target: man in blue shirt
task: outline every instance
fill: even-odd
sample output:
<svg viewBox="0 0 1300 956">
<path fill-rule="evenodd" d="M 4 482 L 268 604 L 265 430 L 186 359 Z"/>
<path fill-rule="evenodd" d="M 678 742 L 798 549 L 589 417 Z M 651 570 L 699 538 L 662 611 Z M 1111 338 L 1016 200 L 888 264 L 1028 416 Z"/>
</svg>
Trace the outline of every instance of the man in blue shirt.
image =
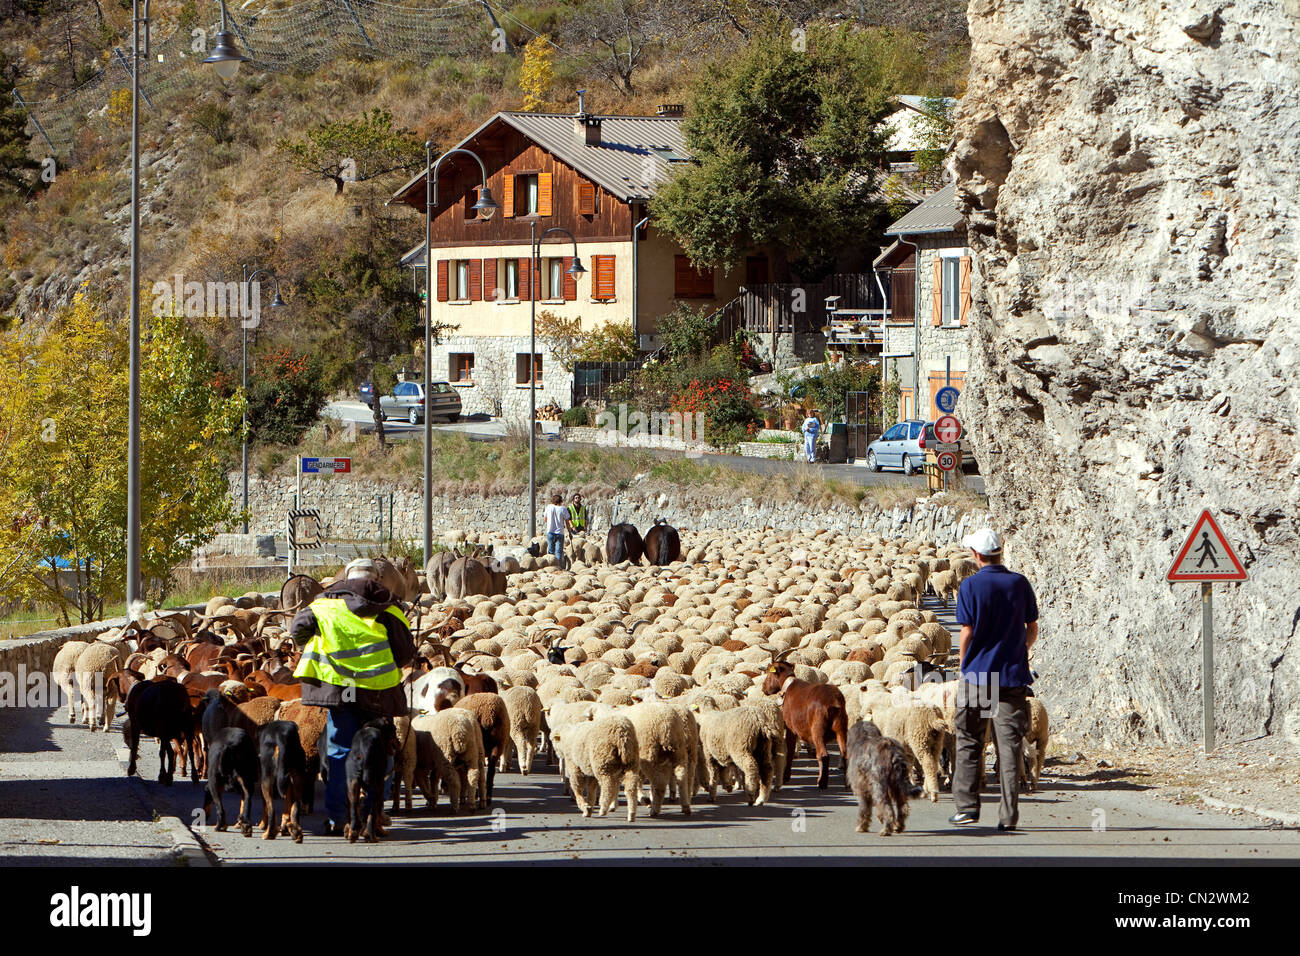
<svg viewBox="0 0 1300 956">
<path fill-rule="evenodd" d="M 991 718 L 998 757 L 1001 795 L 998 830 L 1011 831 L 1018 826 L 1018 798 L 1023 739 L 1029 728 L 1028 688 L 1032 680 L 1027 656 L 1038 635 L 1038 609 L 1033 589 L 1025 577 L 1002 566 L 1002 537 L 990 529 L 981 529 L 963 538 L 962 545 L 970 549 L 979 570 L 960 584 L 955 618 L 961 627 L 959 639 L 960 681 L 957 692 L 955 730 L 956 752 L 952 789 L 957 812 L 949 821 L 958 826 L 979 821 L 979 783 L 984 755 L 984 735 Z"/>
</svg>

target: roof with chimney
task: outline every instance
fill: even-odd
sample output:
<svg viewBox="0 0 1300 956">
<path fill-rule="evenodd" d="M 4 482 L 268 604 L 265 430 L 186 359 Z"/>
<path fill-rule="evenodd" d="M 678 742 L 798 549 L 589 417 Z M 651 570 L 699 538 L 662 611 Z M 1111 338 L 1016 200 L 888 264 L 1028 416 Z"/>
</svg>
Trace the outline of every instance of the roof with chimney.
<svg viewBox="0 0 1300 956">
<path fill-rule="evenodd" d="M 643 202 L 650 199 L 659 185 L 669 179 L 674 169 L 691 160 L 683 137 L 681 116 L 616 116 L 585 114 L 588 123 L 599 120 L 599 141 L 591 142 L 574 130 L 578 115 L 522 112 L 498 112 L 454 147 L 473 150 L 474 141 L 496 124 L 503 123 L 515 129 L 582 175 L 624 202 Z M 422 208 L 422 197 L 411 196 L 424 182 L 426 174 L 422 171 L 395 192 L 391 201 L 407 201 Z"/>
<path fill-rule="evenodd" d="M 884 234 L 888 236 L 930 234 L 954 231 L 964 224 L 962 216 L 956 207 L 955 196 L 955 184 L 949 184 L 927 197 L 921 204 L 885 229 Z"/>
</svg>

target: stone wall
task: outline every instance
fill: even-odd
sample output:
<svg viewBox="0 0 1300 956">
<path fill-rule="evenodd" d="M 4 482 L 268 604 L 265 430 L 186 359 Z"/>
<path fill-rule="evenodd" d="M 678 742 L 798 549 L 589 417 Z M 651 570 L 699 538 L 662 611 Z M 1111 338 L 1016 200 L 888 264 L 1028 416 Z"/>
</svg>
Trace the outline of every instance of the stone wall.
<svg viewBox="0 0 1300 956">
<path fill-rule="evenodd" d="M 1053 720 L 1108 738 L 1201 741 L 1200 589 L 1163 580 L 1173 557 L 1201 510 L 1210 508 L 1247 567 L 1249 582 L 1215 587 L 1215 679 L 1220 741 L 1274 734 L 1300 741 L 1300 571 L 1300 324 L 1300 168 L 1294 159 L 1300 148 L 1300 2 L 1255 0 L 1215 6 L 1137 0 L 971 0 L 971 81 L 957 111 L 958 191 L 979 273 L 971 331 L 972 368 L 961 406 L 981 449 L 1001 464 L 985 470 L 996 522 L 1040 578 L 1043 638 L 1036 663 Z"/>
<path fill-rule="evenodd" d="M 931 375 L 945 372 L 945 359 L 950 357 L 952 373 L 964 373 L 968 367 L 969 341 L 969 325 L 934 325 L 932 318 L 932 300 L 934 284 L 933 263 L 939 258 L 938 250 L 966 248 L 965 228 L 955 232 L 913 237 L 920 249 L 918 335 L 919 343 L 919 392 L 918 415 L 928 420 L 936 419 L 936 410 L 931 402 Z M 954 388 L 962 389 L 963 381 L 959 376 L 953 379 Z M 977 276 L 972 266 L 972 298 Z M 963 411 L 959 403 L 955 413 L 960 418 Z"/>
<path fill-rule="evenodd" d="M 582 490 L 587 499 L 594 529 L 600 534 L 608 528 L 616 502 L 619 520 L 646 527 L 660 516 L 683 530 L 772 527 L 778 530 L 821 528 L 903 538 L 921 535 L 946 543 L 958 539 L 970 530 L 987 524 L 986 512 L 960 513 L 938 496 L 925 499 L 911 507 L 882 510 L 866 499 L 859 507 L 846 503 L 820 508 L 810 514 L 807 503 L 799 501 L 762 501 L 703 490 L 689 495 L 677 490 L 630 489 L 613 496 L 575 485 L 562 491 Z M 303 507 L 320 509 L 330 540 L 377 541 L 378 537 L 376 496 L 394 493 L 394 538 L 418 541 L 422 535 L 422 502 L 418 485 L 397 485 L 340 476 L 328 479 L 303 477 Z M 434 538 L 453 529 L 497 532 L 510 541 L 523 542 L 527 531 L 527 492 L 515 495 L 434 497 Z M 250 478 L 251 532 L 283 534 L 285 515 L 293 503 L 294 481 L 289 477 L 274 479 Z M 552 489 L 539 489 L 539 527 L 541 507 Z M 238 475 L 232 477 L 232 490 L 237 490 Z"/>
<path fill-rule="evenodd" d="M 433 350 L 432 363 L 434 381 L 449 380 L 449 354 L 471 352 L 474 356 L 473 383 L 452 382 L 462 399 L 462 414 L 498 414 L 508 421 L 527 422 L 530 388 L 516 384 L 516 355 L 529 353 L 529 336 L 451 336 Z M 536 391 L 537 407 L 556 401 L 564 410 L 571 406 L 573 375 L 562 370 L 540 339 L 536 349 L 542 360 L 542 380 Z"/>
</svg>

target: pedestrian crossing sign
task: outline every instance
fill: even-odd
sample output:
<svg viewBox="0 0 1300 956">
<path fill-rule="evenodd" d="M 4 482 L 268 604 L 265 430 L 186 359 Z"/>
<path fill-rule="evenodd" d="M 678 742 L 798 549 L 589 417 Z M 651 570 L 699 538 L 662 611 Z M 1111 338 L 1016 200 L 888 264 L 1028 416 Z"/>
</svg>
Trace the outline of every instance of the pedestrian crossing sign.
<svg viewBox="0 0 1300 956">
<path fill-rule="evenodd" d="M 1208 509 L 1202 512 L 1186 541 L 1182 546 L 1167 575 L 1167 581 L 1176 582 L 1243 581 L 1249 576 Z"/>
</svg>

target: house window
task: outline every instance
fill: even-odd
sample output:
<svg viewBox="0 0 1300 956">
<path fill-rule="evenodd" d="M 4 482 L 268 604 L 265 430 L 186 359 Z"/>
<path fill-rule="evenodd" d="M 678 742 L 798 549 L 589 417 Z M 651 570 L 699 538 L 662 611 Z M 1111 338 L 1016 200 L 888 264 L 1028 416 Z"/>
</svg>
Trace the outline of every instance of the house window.
<svg viewBox="0 0 1300 956">
<path fill-rule="evenodd" d="M 468 260 L 458 260 L 456 263 L 456 300 L 461 301 L 467 301 L 470 297 L 469 291 L 470 285 L 470 266 Z"/>
<path fill-rule="evenodd" d="M 474 358 L 473 353 L 450 353 L 449 358 L 449 376 L 452 382 L 461 383 L 469 383 L 473 381 Z"/>
<path fill-rule="evenodd" d="M 676 298 L 711 298 L 714 294 L 714 278 L 712 269 L 698 270 L 692 266 L 688 256 L 678 254 L 674 259 L 674 294 Z"/>
<path fill-rule="evenodd" d="M 592 255 L 593 264 L 592 299 L 603 301 L 614 301 L 616 288 L 615 279 L 615 255 Z"/>
<path fill-rule="evenodd" d="M 516 353 L 516 385 L 529 385 L 528 353 Z M 536 384 L 540 386 L 542 382 L 542 356 L 538 353 L 534 358 L 534 371 Z"/>
<path fill-rule="evenodd" d="M 547 262 L 547 269 L 548 285 L 546 298 L 556 300 L 563 299 L 563 260 L 559 258 L 549 258 Z"/>
<path fill-rule="evenodd" d="M 478 200 L 479 187 L 476 187 L 468 192 L 464 199 L 464 219 L 468 221 L 476 220 L 479 218 L 478 211 L 473 208 Z"/>
<path fill-rule="evenodd" d="M 961 293 L 960 258 L 953 256 L 942 258 L 942 325 L 947 326 L 957 326 L 960 321 Z"/>
<path fill-rule="evenodd" d="M 520 216 L 535 215 L 538 211 L 538 198 L 539 194 L 537 174 L 523 174 L 514 176 L 515 182 L 514 191 L 516 202 L 516 215 Z"/>
<path fill-rule="evenodd" d="M 506 259 L 505 264 L 505 278 L 504 291 L 506 299 L 517 300 L 519 296 L 519 259 Z"/>
<path fill-rule="evenodd" d="M 594 184 L 587 182 L 580 182 L 578 188 L 578 211 L 580 215 L 594 216 L 598 211 L 597 191 Z"/>
</svg>

